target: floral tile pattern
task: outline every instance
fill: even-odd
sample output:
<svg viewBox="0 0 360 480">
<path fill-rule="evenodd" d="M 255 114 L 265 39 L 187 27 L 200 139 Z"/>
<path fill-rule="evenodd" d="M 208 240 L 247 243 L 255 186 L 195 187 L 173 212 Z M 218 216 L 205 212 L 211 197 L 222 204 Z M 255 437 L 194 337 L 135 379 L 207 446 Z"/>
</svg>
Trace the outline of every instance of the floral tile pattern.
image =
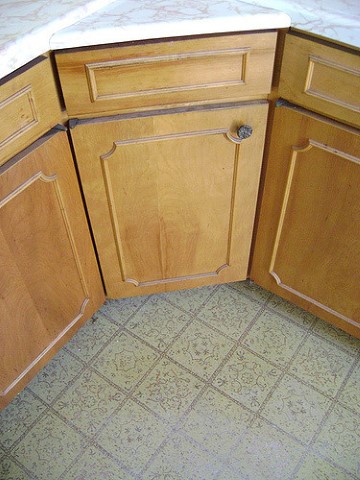
<svg viewBox="0 0 360 480">
<path fill-rule="evenodd" d="M 3 480 L 30 480 L 28 475 L 12 460 L 7 458 L 2 458 L 4 459 L 0 459 L 0 478 Z"/>
<path fill-rule="evenodd" d="M 345 472 L 339 468 L 320 458 L 313 455 L 308 456 L 295 477 L 295 480 L 351 480 L 354 478 Z"/>
<path fill-rule="evenodd" d="M 115 333 L 118 329 L 118 327 L 111 323 L 105 316 L 98 313 L 96 319 L 88 321 L 77 333 L 66 346 L 66 349 L 72 352 L 83 360 L 88 361 L 103 348 L 106 343 Z"/>
<path fill-rule="evenodd" d="M 96 433 L 100 427 L 114 411 L 124 399 L 124 395 L 94 372 L 88 370 L 83 373 L 69 389 L 58 399 L 53 408 L 65 417 L 85 433 L 92 435 Z"/>
<path fill-rule="evenodd" d="M 108 301 L 94 316 L 13 401 L 0 414 L 0 480 L 356 480 L 360 479 L 360 341 L 249 282 L 246 281 L 150 296 Z"/>
<path fill-rule="evenodd" d="M 262 411 L 262 415 L 270 421 L 288 433 L 300 440 L 306 443 L 310 442 L 313 436 L 316 432 L 321 422 L 331 405 L 331 401 L 323 395 L 297 381 L 295 378 L 286 375 L 281 381 Z"/>
<path fill-rule="evenodd" d="M 199 393 L 203 387 L 204 383 L 183 369 L 167 359 L 163 359 L 144 381 L 135 393 L 135 397 L 149 408 L 155 411 L 165 419 L 173 423 L 177 422 Z"/>
<path fill-rule="evenodd" d="M 290 478 L 291 473 L 294 469 L 300 458 L 303 452 L 303 448 L 289 437 L 261 420 L 256 420 L 254 424 L 248 430 L 239 444 L 232 453 L 230 464 L 234 471 L 238 473 L 238 479 L 246 478 L 266 480 L 282 480 Z"/>
<path fill-rule="evenodd" d="M 32 381 L 29 385 L 29 388 L 37 395 L 47 403 L 51 403 L 68 385 L 82 370 L 83 366 L 80 362 L 75 359 L 64 349 L 63 349 L 48 363 Z"/>
<path fill-rule="evenodd" d="M 117 385 L 128 391 L 133 388 L 145 373 L 151 368 L 158 356 L 156 352 L 128 334 L 123 332 L 115 337 L 109 345 L 105 348 L 101 354 L 93 364 L 94 368 L 103 375 Z"/>
<path fill-rule="evenodd" d="M 124 406 L 121 411 L 113 415 L 111 419 L 102 430 L 97 441 L 102 447 L 130 469 L 136 472 L 140 471 L 146 464 L 155 451 L 161 444 L 164 439 L 169 433 L 169 429 L 154 416 L 133 401 L 129 401 Z"/>
<path fill-rule="evenodd" d="M 360 479 L 360 417 L 356 415 L 339 405 L 336 405 L 329 417 L 314 446 L 319 452 Z"/>
<path fill-rule="evenodd" d="M 218 287 L 217 285 L 195 288 L 191 290 L 183 290 L 171 292 L 164 294 L 158 296 L 162 299 L 165 299 L 174 305 L 184 310 L 189 313 L 193 314 L 197 312 L 201 306 L 201 305 L 205 303 L 210 296 Z"/>
<path fill-rule="evenodd" d="M 260 358 L 256 355 L 244 349 L 239 348 L 224 366 L 213 382 L 213 385 L 233 398 L 254 411 L 258 411 L 263 402 L 278 379 L 281 372 L 277 369 Z"/>
<path fill-rule="evenodd" d="M 25 437 L 13 451 L 13 456 L 17 459 L 30 471 L 36 476 L 42 480 L 48 480 L 51 478 L 57 478 L 81 452 L 84 445 L 81 436 L 51 413 L 47 413 Z"/>
<path fill-rule="evenodd" d="M 245 429 L 249 424 L 253 416 L 246 410 L 222 394 L 211 388 L 209 388 L 195 405 L 183 424 L 182 429 L 186 433 L 212 453 L 220 457 L 226 457 L 230 451 L 236 444 Z"/>
<path fill-rule="evenodd" d="M 264 303 L 271 297 L 271 293 L 263 289 L 257 285 L 253 282 L 249 281 L 238 282 L 228 284 L 233 288 L 251 298 L 259 302 L 260 303 Z"/>
<path fill-rule="evenodd" d="M 0 445 L 8 450 L 19 439 L 39 416 L 45 412 L 46 408 L 28 389 L 26 389 L 18 395 L 10 405 L 1 412 L 0 417 Z"/>
<path fill-rule="evenodd" d="M 130 480 L 133 478 L 120 467 L 116 463 L 115 461 L 106 456 L 100 451 L 94 447 L 89 447 L 79 459 L 70 469 L 64 477 L 64 480 L 121 480 Z"/>
<path fill-rule="evenodd" d="M 324 338 L 347 350 L 352 354 L 356 354 L 360 349 L 360 340 L 337 328 L 322 320 L 318 320 L 314 326 L 313 331 Z"/>
<path fill-rule="evenodd" d="M 268 311 L 264 311 L 253 326 L 244 341 L 244 345 L 248 346 L 253 351 L 263 356 L 270 361 L 277 365 L 284 367 L 290 360 L 303 339 L 305 335 L 305 331 L 296 325 L 278 315 L 272 313 Z"/>
<path fill-rule="evenodd" d="M 207 379 L 212 375 L 234 345 L 234 343 L 230 340 L 206 326 L 195 320 L 181 335 L 176 341 L 168 353 L 169 356 L 189 369 L 193 372 Z"/>
<path fill-rule="evenodd" d="M 310 313 L 306 311 L 275 295 L 273 295 L 267 305 L 270 308 L 299 324 L 307 327 L 314 323 L 316 317 Z"/>
<path fill-rule="evenodd" d="M 132 315 L 145 303 L 148 297 L 142 296 L 137 297 L 118 299 L 108 299 L 105 303 L 100 309 L 96 316 L 100 313 L 106 315 L 110 319 L 120 325 L 124 324 L 129 318 Z"/>
<path fill-rule="evenodd" d="M 209 325 L 236 340 L 242 335 L 250 323 L 261 309 L 261 305 L 245 296 L 241 296 L 235 291 L 227 286 L 221 285 L 216 292 L 197 316 Z"/>
<path fill-rule="evenodd" d="M 351 374 L 344 387 L 339 397 L 339 401 L 344 404 L 351 409 L 355 411 L 360 415 L 360 364 L 359 361 Z"/>
<path fill-rule="evenodd" d="M 302 346 L 292 364 L 290 371 L 304 381 L 309 383 L 313 386 L 329 396 L 335 396 L 355 360 L 352 356 L 343 352 L 335 347 L 329 349 L 329 345 L 324 341 L 317 337 L 309 337 Z"/>
<path fill-rule="evenodd" d="M 189 316 L 167 302 L 156 297 L 153 297 L 133 316 L 127 324 L 126 328 L 155 347 L 160 350 L 164 350 L 186 324 L 189 320 Z"/>
<path fill-rule="evenodd" d="M 208 454 L 200 450 L 197 446 L 193 444 L 187 439 L 179 435 L 175 435 L 165 446 L 160 452 L 150 468 L 146 472 L 143 478 L 147 480 L 191 480 L 215 480 L 218 471 L 222 465 Z"/>
</svg>

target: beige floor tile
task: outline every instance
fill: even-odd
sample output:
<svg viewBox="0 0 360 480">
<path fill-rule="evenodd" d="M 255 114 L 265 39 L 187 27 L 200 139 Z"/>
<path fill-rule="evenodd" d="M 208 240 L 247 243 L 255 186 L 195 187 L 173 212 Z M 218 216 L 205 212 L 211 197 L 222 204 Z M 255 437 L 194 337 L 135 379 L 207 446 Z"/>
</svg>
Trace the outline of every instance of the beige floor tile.
<svg viewBox="0 0 360 480">
<path fill-rule="evenodd" d="M 137 473 L 143 468 L 160 445 L 169 433 L 169 428 L 153 415 L 133 401 L 130 400 L 118 411 L 112 416 L 97 438 L 97 442 L 123 464 L 132 471 Z"/>
<path fill-rule="evenodd" d="M 242 335 L 250 323 L 262 308 L 259 303 L 226 286 L 222 285 L 199 312 L 197 317 L 218 330 L 236 340 Z"/>
<path fill-rule="evenodd" d="M 171 343 L 178 333 L 189 321 L 190 317 L 177 308 L 158 296 L 154 296 L 130 319 L 126 326 L 126 328 L 149 343 L 157 349 L 164 350 Z"/>
<path fill-rule="evenodd" d="M 256 420 L 254 424 L 246 432 L 239 445 L 234 450 L 230 462 L 234 471 L 238 472 L 238 476 L 239 480 L 244 478 L 251 480 L 282 480 L 289 479 L 303 453 L 303 448 L 288 436 L 271 426 L 260 420 Z"/>
<path fill-rule="evenodd" d="M 353 356 L 334 346 L 330 348 L 327 342 L 316 336 L 309 336 L 294 359 L 289 371 L 304 381 L 310 384 L 324 393 L 330 396 L 335 396 L 354 362 Z"/>
<path fill-rule="evenodd" d="M 254 411 L 258 411 L 260 407 L 278 379 L 281 372 L 279 370 L 260 358 L 256 355 L 242 348 L 238 348 L 219 373 L 213 383 L 213 385 L 233 398 Z"/>
<path fill-rule="evenodd" d="M 37 478 L 41 480 L 57 479 L 82 451 L 85 445 L 83 440 L 80 435 L 68 426 L 61 420 L 51 413 L 46 413 L 34 427 L 27 434 L 13 451 L 13 456 L 19 461 Z"/>
<path fill-rule="evenodd" d="M 348 407 L 353 410 L 355 410 L 360 416 L 360 364 L 359 362 L 351 374 L 344 387 L 339 397 L 339 401 L 343 403 Z"/>
<path fill-rule="evenodd" d="M 313 455 L 309 455 L 305 460 L 297 474 L 294 480 L 351 480 L 354 478 L 349 475 L 341 469 L 322 459 Z"/>
<path fill-rule="evenodd" d="M 222 465 L 212 457 L 193 444 L 187 439 L 180 435 L 176 435 L 167 442 L 163 449 L 160 451 L 152 465 L 146 471 L 143 478 L 147 480 L 215 480 L 218 472 Z"/>
<path fill-rule="evenodd" d="M 261 415 L 274 424 L 303 442 L 309 443 L 319 427 L 331 404 L 331 400 L 311 388 L 304 385 L 291 376 L 285 375 L 266 404 Z"/>
<path fill-rule="evenodd" d="M 130 480 L 134 478 L 127 473 L 113 460 L 94 447 L 90 447 L 85 451 L 84 455 L 80 457 L 78 461 L 72 466 L 64 477 L 64 480 Z"/>
<path fill-rule="evenodd" d="M 284 367 L 288 364 L 306 334 L 305 330 L 296 325 L 284 318 L 270 311 L 265 310 L 257 320 L 242 343 L 247 346 L 253 351 L 263 356 L 270 361 L 277 365 Z"/>
<path fill-rule="evenodd" d="M 125 390 L 128 391 L 134 387 L 148 370 L 152 367 L 159 355 L 152 349 L 130 335 L 124 332 L 116 336 L 108 346 L 103 350 L 101 354 L 96 360 L 93 365 L 96 370 L 111 381 Z"/>
<path fill-rule="evenodd" d="M 124 399 L 124 395 L 94 372 L 87 370 L 80 376 L 70 388 L 65 391 L 53 406 L 53 408 L 80 429 L 85 434 L 92 435 L 96 433 L 102 425 L 114 411 Z"/>
<path fill-rule="evenodd" d="M 339 405 L 336 405 L 328 419 L 315 443 L 314 448 L 322 454 L 360 479 L 360 417 Z"/>
<path fill-rule="evenodd" d="M 229 352 L 234 346 L 234 342 L 197 321 L 194 321 L 181 335 L 175 342 L 167 354 L 169 356 L 193 372 L 206 379 L 210 378 Z"/>
<path fill-rule="evenodd" d="M 200 392 L 204 385 L 204 383 L 186 371 L 169 360 L 163 359 L 136 390 L 134 395 L 137 399 L 166 420 L 172 423 L 176 423 Z"/>
<path fill-rule="evenodd" d="M 216 455 L 220 458 L 226 457 L 239 440 L 240 437 L 254 416 L 236 403 L 210 387 L 192 409 L 182 426 L 182 430 L 203 446 L 210 452 Z"/>
</svg>

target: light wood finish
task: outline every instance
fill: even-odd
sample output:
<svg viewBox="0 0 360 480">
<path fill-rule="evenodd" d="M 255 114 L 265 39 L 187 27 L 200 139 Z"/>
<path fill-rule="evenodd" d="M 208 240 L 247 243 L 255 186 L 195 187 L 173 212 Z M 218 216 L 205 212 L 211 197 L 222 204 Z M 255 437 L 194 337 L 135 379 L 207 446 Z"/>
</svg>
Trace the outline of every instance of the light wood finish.
<svg viewBox="0 0 360 480">
<path fill-rule="evenodd" d="M 246 278 L 262 156 L 267 110 L 267 102 L 225 109 L 221 108 L 183 113 L 150 115 L 99 122 L 84 121 L 71 131 L 88 209 L 94 234 L 108 297 L 131 296 L 230 281 Z M 240 144 L 231 142 L 227 134 L 235 135 L 236 127 L 246 123 L 253 127 L 254 134 Z"/>
<path fill-rule="evenodd" d="M 1 348 L 0 363 L 0 408 L 5 406 L 29 381 L 49 359 L 98 308 L 104 302 L 104 294 L 84 212 L 66 133 L 62 132 L 37 141 L 31 151 L 11 160 L 0 169 L 0 341 Z"/>
<path fill-rule="evenodd" d="M 253 34 L 231 35 L 184 40 L 147 43 L 139 45 L 124 46 L 56 54 L 56 60 L 67 109 L 69 116 L 83 116 L 111 114 L 118 111 L 146 109 L 203 103 L 226 101 L 237 101 L 245 97 L 257 97 L 270 93 L 276 40 L 276 32 L 268 32 Z"/>
<path fill-rule="evenodd" d="M 251 272 L 251 277 L 255 282 L 340 327 L 360 338 L 360 135 L 358 131 L 299 109 L 279 107 L 275 113 L 264 192 Z"/>
<path fill-rule="evenodd" d="M 356 126 L 360 126 L 360 57 L 358 52 L 351 53 L 340 49 L 288 34 L 286 40 L 280 79 L 279 95 L 290 101 L 325 115 Z"/>
<path fill-rule="evenodd" d="M 56 87 L 49 59 L 43 57 L 40 62 L 18 75 L 0 83 L 0 165 L 34 141 L 51 128 L 61 121 L 62 116 Z"/>
</svg>

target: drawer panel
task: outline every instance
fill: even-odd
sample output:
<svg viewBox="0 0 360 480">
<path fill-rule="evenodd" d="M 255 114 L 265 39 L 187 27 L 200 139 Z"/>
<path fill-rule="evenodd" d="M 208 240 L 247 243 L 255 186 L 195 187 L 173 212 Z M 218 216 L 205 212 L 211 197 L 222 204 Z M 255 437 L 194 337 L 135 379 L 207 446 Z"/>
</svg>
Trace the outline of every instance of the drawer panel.
<svg viewBox="0 0 360 480">
<path fill-rule="evenodd" d="M 49 59 L 45 57 L 41 61 L 24 72 L 12 78 L 0 85 L 0 118 L 1 122 L 0 133 L 0 165 L 31 143 L 61 120 L 61 110 Z"/>
<path fill-rule="evenodd" d="M 279 93 L 284 98 L 316 111 L 360 127 L 360 56 L 343 50 L 292 35 L 287 35 L 285 46 L 280 80 Z"/>
<path fill-rule="evenodd" d="M 67 109 L 70 116 L 83 116 L 97 114 L 107 114 L 126 110 L 176 106 L 212 101 L 237 100 L 242 97 L 250 98 L 267 94 L 271 88 L 271 84 L 276 38 L 276 32 L 268 32 L 256 34 L 230 35 L 215 37 L 149 43 L 116 47 L 93 49 L 57 54 L 56 59 Z"/>
</svg>

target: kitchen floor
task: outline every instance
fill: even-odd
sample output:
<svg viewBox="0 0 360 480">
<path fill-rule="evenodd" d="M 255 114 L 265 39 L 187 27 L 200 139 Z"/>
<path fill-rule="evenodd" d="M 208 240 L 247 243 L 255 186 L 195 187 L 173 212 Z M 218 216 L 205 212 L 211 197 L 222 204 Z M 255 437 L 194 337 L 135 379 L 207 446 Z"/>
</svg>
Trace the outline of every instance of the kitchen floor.
<svg viewBox="0 0 360 480">
<path fill-rule="evenodd" d="M 344 333 L 249 282 L 241 282 L 146 297 L 109 301 L 98 312 L 0 415 L 0 479 L 5 480 L 43 479 L 48 480 L 251 480 L 274 479 L 319 480 L 360 479 L 360 341 Z"/>
</svg>

